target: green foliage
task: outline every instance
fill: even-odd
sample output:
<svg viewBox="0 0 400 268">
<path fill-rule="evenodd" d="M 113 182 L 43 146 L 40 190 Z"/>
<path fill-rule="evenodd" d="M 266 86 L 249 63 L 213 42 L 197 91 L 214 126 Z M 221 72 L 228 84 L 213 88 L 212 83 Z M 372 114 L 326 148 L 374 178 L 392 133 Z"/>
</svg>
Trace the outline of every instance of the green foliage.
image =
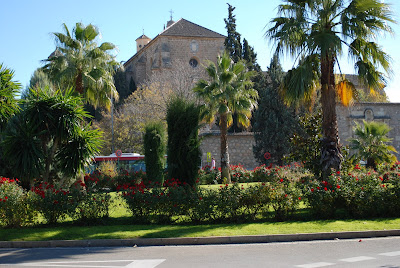
<svg viewBox="0 0 400 268">
<path fill-rule="evenodd" d="M 109 216 L 109 209 L 111 202 L 111 197 L 109 193 L 92 193 L 88 193 L 80 196 L 79 202 L 72 216 L 73 219 L 82 224 L 92 224 L 100 221 L 100 220 Z"/>
<path fill-rule="evenodd" d="M 191 102 L 179 97 L 175 97 L 170 100 L 167 107 L 167 114 L 166 118 L 168 126 L 168 144 L 167 148 L 168 178 L 175 178 L 187 183 L 191 186 L 195 186 L 196 177 L 201 161 L 200 140 L 198 136 L 199 123 L 200 119 L 200 107 L 193 102 Z"/>
<path fill-rule="evenodd" d="M 35 203 L 35 207 L 41 214 L 45 220 L 49 224 L 54 224 L 64 219 L 75 211 L 78 203 L 78 197 L 73 198 L 68 190 L 56 187 L 52 184 L 45 182 L 38 185 L 32 188 L 32 192 L 36 195 Z"/>
<path fill-rule="evenodd" d="M 118 107 L 125 102 L 123 101 L 136 90 L 136 85 L 132 77 L 128 82 L 127 77 L 127 75 L 125 71 L 121 69 L 118 69 L 114 75 L 115 86 L 119 96 L 119 101 L 120 102 L 116 103 L 116 107 Z"/>
<path fill-rule="evenodd" d="M 149 180 L 156 181 L 162 183 L 164 178 L 163 174 L 164 172 L 165 161 L 165 157 L 166 145 L 165 147 L 166 140 L 166 136 L 164 124 L 161 122 L 149 122 L 145 127 L 144 139 L 145 162 L 146 166 L 147 176 Z"/>
<path fill-rule="evenodd" d="M 54 85 L 53 84 L 50 80 L 49 76 L 40 68 L 36 69 L 31 77 L 28 90 L 25 94 L 29 94 L 29 89 L 42 88 L 46 88 L 46 87 L 54 89 Z M 26 95 L 25 95 L 23 99 L 27 98 L 26 97 Z"/>
<path fill-rule="evenodd" d="M 26 185 L 34 178 L 41 178 L 45 181 L 52 179 L 56 180 L 63 176 L 72 177 L 84 170 L 85 165 L 89 164 L 93 156 L 97 153 L 101 143 L 101 133 L 97 130 L 93 130 L 85 121 L 89 116 L 83 109 L 82 100 L 79 96 L 75 96 L 71 89 L 64 92 L 38 88 L 30 93 L 24 103 L 22 112 L 10 121 L 4 133 L 4 140 L 2 144 L 5 157 L 9 163 L 12 176 L 19 177 Z"/>
<path fill-rule="evenodd" d="M 235 9 L 235 7 L 232 7 L 229 3 L 228 6 L 228 18 L 224 20 L 226 26 L 225 26 L 227 30 L 227 36 L 224 43 L 225 47 L 229 53 L 230 56 L 235 63 L 242 59 L 242 47 L 240 39 L 240 35 L 236 30 L 236 19 L 234 14 L 233 16 L 233 12 Z"/>
<path fill-rule="evenodd" d="M 63 24 L 64 33 L 53 33 L 57 43 L 57 48 L 44 62 L 47 64 L 42 68 L 49 76 L 52 82 L 64 88 L 68 88 L 72 87 L 75 91 L 84 96 L 85 100 L 95 107 L 99 106 L 104 106 L 109 109 L 111 104 L 111 98 L 118 100 L 118 95 L 114 83 L 113 75 L 120 65 L 112 54 L 116 47 L 111 43 L 105 42 L 98 46 L 95 40 L 100 37 L 100 33 L 97 27 L 91 24 L 85 26 L 81 23 L 76 23 L 71 33 L 67 26 Z"/>
<path fill-rule="evenodd" d="M 263 88 L 259 89 L 259 93 L 260 97 L 259 104 L 254 116 L 253 130 L 255 142 L 253 149 L 253 153 L 255 157 L 260 164 L 271 164 L 283 165 L 284 156 L 290 152 L 290 138 L 298 128 L 298 124 L 293 110 L 285 105 L 278 92 L 278 88 L 282 80 L 283 74 L 282 68 L 276 55 L 275 55 L 270 64 L 267 74 L 270 80 Z M 268 160 L 263 156 L 267 151 L 271 156 Z"/>
<path fill-rule="evenodd" d="M 399 174 L 398 165 L 391 166 L 392 172 L 382 175 L 375 172 L 368 172 L 357 167 L 353 172 L 344 174 L 337 172 L 330 175 L 326 180 L 320 181 L 313 180 L 306 184 L 303 189 L 304 195 L 311 210 L 317 218 L 332 218 L 337 216 L 341 208 L 349 216 L 353 218 L 392 217 L 399 217 L 400 202 L 398 201 L 399 195 Z"/>
<path fill-rule="evenodd" d="M 290 140 L 291 146 L 291 152 L 288 161 L 299 161 L 316 176 L 319 177 L 322 175 L 322 167 L 320 161 L 321 157 L 322 121 L 322 117 L 320 112 L 315 114 L 306 114 L 300 117 L 300 131 L 297 131 Z"/>
<path fill-rule="evenodd" d="M 266 36 L 274 41 L 276 45 L 276 53 L 282 53 L 286 52 L 296 59 L 295 67 L 288 71 L 281 88 L 287 102 L 292 103 L 312 99 L 316 90 L 320 88 L 323 120 L 321 151 L 321 165 L 325 175 L 333 168 L 339 171 L 342 161 L 337 130 L 336 103 L 336 89 L 344 87 L 336 87 L 334 70 L 339 65 L 338 58 L 348 48 L 348 59 L 353 63 L 362 83 L 375 90 L 382 90 L 386 81 L 385 73 L 390 75 L 390 58 L 375 42 L 376 36 L 388 32 L 393 32 L 388 23 L 394 23 L 392 12 L 389 5 L 379 0 L 369 0 L 349 1 L 345 0 L 297 1 L 284 0 L 278 8 L 278 16 L 271 20 L 272 26 L 266 31 Z M 349 98 L 345 98 L 347 103 Z"/>
<path fill-rule="evenodd" d="M 233 123 L 232 115 L 236 112 L 239 123 L 247 128 L 250 124 L 251 112 L 257 105 L 256 101 L 258 97 L 257 91 L 252 88 L 252 83 L 251 79 L 255 72 L 247 71 L 245 63 L 242 60 L 237 63 L 233 63 L 226 51 L 222 56 L 218 57 L 216 66 L 214 62 L 209 62 L 206 71 L 211 80 L 210 82 L 202 79 L 197 82 L 194 90 L 204 103 L 202 113 L 202 118 L 207 122 L 212 122 L 218 115 L 221 134 L 221 159 L 222 177 L 227 179 L 230 183 L 229 165 L 227 146 L 227 129 Z"/>
<path fill-rule="evenodd" d="M 0 177 L 0 224 L 10 227 L 18 227 L 32 223 L 37 215 L 34 205 L 34 196 L 30 195 L 19 185 L 17 180 Z"/>
<path fill-rule="evenodd" d="M 4 67 L 2 63 L 0 63 L 0 132 L 7 122 L 13 115 L 19 111 L 18 101 L 16 97 L 21 87 L 20 83 L 13 81 L 14 76 L 14 72 L 8 68 Z"/>
<path fill-rule="evenodd" d="M 377 165 L 384 163 L 393 163 L 397 160 L 395 156 L 391 152 L 397 152 L 393 146 L 389 145 L 392 139 L 388 138 L 387 135 L 390 130 L 389 126 L 386 123 L 370 121 L 372 122 L 363 121 L 363 125 L 357 124 L 354 129 L 354 133 L 356 137 L 349 139 L 350 145 L 350 149 L 357 151 L 353 156 L 357 161 L 362 160 L 366 160 L 366 166 L 375 169 L 377 168 Z"/>
</svg>

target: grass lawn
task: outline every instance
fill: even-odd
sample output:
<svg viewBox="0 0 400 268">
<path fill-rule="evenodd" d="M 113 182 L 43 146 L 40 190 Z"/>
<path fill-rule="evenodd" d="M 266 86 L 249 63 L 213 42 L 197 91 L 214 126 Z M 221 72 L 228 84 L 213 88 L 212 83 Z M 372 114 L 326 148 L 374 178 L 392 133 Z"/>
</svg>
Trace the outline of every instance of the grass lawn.
<svg viewBox="0 0 400 268">
<path fill-rule="evenodd" d="M 81 226 L 76 226 L 69 223 L 65 223 L 54 226 L 39 226 L 28 228 L 21 228 L 17 229 L 5 228 L 0 228 L 0 241 L 28 241 L 51 240 L 73 240 L 96 239 L 118 239 L 141 238 L 194 237 L 220 236 L 260 235 L 277 234 L 304 233 L 324 232 L 357 231 L 400 229 L 400 219 L 372 219 L 370 220 L 337 220 L 270 222 L 235 224 L 218 224 L 196 225 L 139 225 L 119 224 L 116 219 L 113 225 Z M 126 217 L 125 221 L 130 219 Z"/>
</svg>

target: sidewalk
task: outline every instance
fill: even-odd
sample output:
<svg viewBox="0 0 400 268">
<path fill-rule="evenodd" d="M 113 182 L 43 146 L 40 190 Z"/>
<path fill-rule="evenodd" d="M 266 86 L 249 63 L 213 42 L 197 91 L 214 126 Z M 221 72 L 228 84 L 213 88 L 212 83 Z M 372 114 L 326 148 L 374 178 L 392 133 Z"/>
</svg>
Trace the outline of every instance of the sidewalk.
<svg viewBox="0 0 400 268">
<path fill-rule="evenodd" d="M 61 240 L 39 241 L 0 241 L 0 248 L 35 248 L 58 247 L 122 247 L 145 246 L 159 246 L 182 245 L 195 245 L 218 244 L 233 244 L 256 243 L 287 242 L 321 240 L 348 239 L 354 239 L 395 236 L 400 236 L 400 230 L 382 230 L 378 231 L 363 231 L 341 232 L 319 233 L 295 234 L 262 235 L 248 236 L 232 236 L 210 237 L 195 237 L 173 238 L 147 238 L 125 239 L 108 239 L 86 240 Z"/>
</svg>

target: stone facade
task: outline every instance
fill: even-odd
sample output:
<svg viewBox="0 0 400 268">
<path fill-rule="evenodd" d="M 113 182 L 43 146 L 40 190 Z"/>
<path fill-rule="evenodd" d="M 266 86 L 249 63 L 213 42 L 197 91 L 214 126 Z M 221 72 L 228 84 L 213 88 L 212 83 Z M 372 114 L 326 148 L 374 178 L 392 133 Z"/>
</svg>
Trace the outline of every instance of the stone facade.
<svg viewBox="0 0 400 268">
<path fill-rule="evenodd" d="M 204 77 L 204 71 L 202 65 L 208 60 L 216 62 L 217 56 L 223 52 L 225 36 L 183 19 L 178 20 L 180 21 L 170 23 L 168 28 L 151 40 L 143 38 L 144 35 L 137 39 L 137 53 L 128 60 L 124 65 L 126 71 L 128 82 L 132 76 L 137 86 L 150 79 L 153 74 L 164 71 L 173 71 L 176 63 L 181 62 L 187 64 L 187 68 L 191 68 L 198 73 L 197 78 Z M 149 42 L 143 46 L 142 42 Z"/>
<path fill-rule="evenodd" d="M 368 121 L 374 121 L 383 122 L 389 125 L 392 130 L 387 134 L 392 140 L 392 144 L 399 153 L 400 151 L 400 103 L 358 103 L 348 107 L 340 105 L 336 107 L 339 132 L 339 137 L 342 144 L 347 145 L 348 143 L 348 139 L 354 136 L 353 129 L 356 123 L 362 124 L 363 120 Z M 400 154 L 396 154 L 397 158 L 399 158 Z"/>
<path fill-rule="evenodd" d="M 231 165 L 236 165 L 240 164 L 248 169 L 252 169 L 259 165 L 255 159 L 253 155 L 254 136 L 252 132 L 244 132 L 240 133 L 228 133 L 228 150 L 230 162 Z M 212 157 L 214 157 L 216 161 L 216 166 L 219 167 L 220 165 L 220 135 L 219 131 L 211 131 L 213 132 L 205 133 L 201 134 L 202 140 L 201 148 L 202 154 L 202 166 L 206 165 L 211 163 L 207 163 L 207 152 L 210 152 Z"/>
<path fill-rule="evenodd" d="M 353 131 L 356 122 L 361 124 L 363 120 L 369 121 L 372 120 L 388 124 L 392 130 L 387 134 L 392 140 L 392 144 L 399 153 L 395 156 L 400 159 L 400 103 L 358 103 L 348 107 L 340 105 L 336 106 L 339 134 L 340 142 L 344 145 L 348 144 L 348 139 L 354 136 Z M 241 164 L 248 169 L 252 169 L 259 165 L 253 155 L 254 136 L 252 132 L 243 132 L 245 133 L 228 134 L 228 149 L 230 160 L 230 164 L 234 165 Z M 202 152 L 202 165 L 207 165 L 207 152 L 210 152 L 212 156 L 216 159 L 216 165 L 220 167 L 220 136 L 219 131 L 211 130 L 200 135 L 203 137 L 201 148 Z"/>
</svg>

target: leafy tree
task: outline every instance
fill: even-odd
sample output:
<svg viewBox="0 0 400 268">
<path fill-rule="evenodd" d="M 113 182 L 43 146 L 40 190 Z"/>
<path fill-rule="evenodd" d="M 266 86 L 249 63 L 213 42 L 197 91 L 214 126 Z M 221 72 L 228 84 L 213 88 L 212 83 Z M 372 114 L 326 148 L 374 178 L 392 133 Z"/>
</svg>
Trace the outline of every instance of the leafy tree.
<svg viewBox="0 0 400 268">
<path fill-rule="evenodd" d="M 235 7 L 232 7 L 228 2 L 228 18 L 224 19 L 224 21 L 226 25 L 227 32 L 227 36 L 224 43 L 226 49 L 229 53 L 230 56 L 235 63 L 242 59 L 242 47 L 240 38 L 240 34 L 236 31 L 236 19 L 234 14 L 233 16 L 233 12 L 235 9 Z"/>
<path fill-rule="evenodd" d="M 260 164 L 266 164 L 273 163 L 279 165 L 283 165 L 283 158 L 290 150 L 290 138 L 294 133 L 298 124 L 295 118 L 293 109 L 291 109 L 284 104 L 278 92 L 278 88 L 283 78 L 284 73 L 280 64 L 277 56 L 275 55 L 272 60 L 266 75 L 271 79 L 264 89 L 260 93 L 259 105 L 255 113 L 253 128 L 255 143 L 253 150 L 254 155 Z M 265 159 L 264 155 L 266 152 L 270 153 L 271 157 L 270 159 Z"/>
<path fill-rule="evenodd" d="M 1 131 L 7 122 L 13 115 L 19 111 L 18 101 L 16 97 L 21 87 L 20 83 L 13 81 L 14 73 L 13 71 L 3 66 L 2 62 L 0 65 L 0 129 Z"/>
<path fill-rule="evenodd" d="M 129 84 L 129 92 L 133 93 L 134 92 L 137 90 L 137 87 L 135 82 L 131 76 Z"/>
<path fill-rule="evenodd" d="M 358 93 L 358 102 L 371 102 L 384 103 L 388 103 L 389 101 L 388 97 L 385 92 L 383 88 L 382 90 L 370 90 L 369 94 L 364 91 L 365 90 L 360 90 Z"/>
<path fill-rule="evenodd" d="M 29 85 L 29 88 L 26 94 L 29 94 L 29 89 L 40 88 L 44 88 L 48 87 L 50 88 L 54 88 L 54 86 L 49 77 L 41 68 L 37 68 L 39 69 L 36 69 L 31 77 Z"/>
<path fill-rule="evenodd" d="M 175 97 L 170 100 L 167 107 L 168 141 L 167 151 L 168 175 L 169 178 L 175 178 L 187 183 L 191 186 L 194 186 L 198 173 L 198 169 L 201 163 L 200 139 L 199 139 L 198 135 L 200 116 L 200 106 L 198 106 L 192 101 L 188 101 L 181 97 Z"/>
<path fill-rule="evenodd" d="M 10 165 L 13 176 L 20 178 L 27 184 L 35 178 L 46 180 L 64 177 L 73 177 L 82 172 L 101 146 L 101 135 L 99 131 L 90 129 L 84 120 L 89 116 L 83 109 L 82 100 L 79 96 L 75 96 L 72 89 L 63 92 L 37 88 L 36 90 L 32 90 L 24 102 L 22 111 L 10 121 L 4 133 L 4 140 L 2 144 L 4 151 L 4 155 Z"/>
<path fill-rule="evenodd" d="M 230 183 L 228 146 L 227 139 L 227 129 L 232 123 L 232 115 L 236 112 L 240 124 L 244 126 L 249 126 L 251 116 L 251 112 L 257 105 L 256 101 L 258 97 L 257 91 L 252 88 L 252 84 L 251 77 L 255 74 L 251 71 L 247 71 L 245 62 L 241 61 L 234 63 L 226 51 L 223 55 L 218 57 L 216 66 L 213 62 L 209 62 L 206 71 L 211 81 L 207 81 L 202 79 L 197 82 L 194 90 L 200 98 L 204 101 L 202 117 L 206 122 L 212 122 L 218 115 L 221 134 L 221 171 L 222 178 L 226 178 Z"/>
<path fill-rule="evenodd" d="M 395 156 L 391 152 L 397 153 L 394 147 L 388 144 L 393 140 L 387 137 L 387 135 L 390 130 L 389 126 L 384 123 L 372 121 L 371 122 L 363 121 L 363 125 L 357 124 L 354 129 L 354 133 L 356 137 L 349 139 L 350 145 L 350 149 L 356 150 L 356 153 L 352 156 L 357 160 L 366 160 L 366 167 L 376 170 L 378 164 L 387 163 L 392 163 L 397 160 Z"/>
<path fill-rule="evenodd" d="M 251 47 L 246 39 L 243 39 L 243 52 L 242 59 L 246 61 L 248 66 L 249 70 L 254 70 L 258 72 L 261 72 L 261 67 L 258 65 L 257 60 L 257 55 L 253 47 Z"/>
<path fill-rule="evenodd" d="M 122 102 L 137 89 L 133 79 L 132 76 L 129 82 L 127 78 L 125 71 L 121 69 L 118 69 L 115 74 L 114 76 L 115 86 L 119 96 L 119 102 L 116 103 L 116 107 L 118 107 L 124 103 Z"/>
<path fill-rule="evenodd" d="M 304 165 L 304 167 L 312 171 L 314 175 L 318 178 L 320 178 L 322 174 L 322 168 L 320 163 L 321 157 L 321 150 L 322 128 L 322 115 L 320 111 L 315 113 L 307 113 L 299 117 L 299 122 L 300 128 L 296 129 L 296 131 L 290 139 L 290 153 L 287 161 L 295 162 L 293 161 L 301 161 Z"/>
<path fill-rule="evenodd" d="M 111 94 L 116 101 L 119 97 L 114 84 L 113 74 L 119 66 L 111 52 L 116 48 L 113 43 L 105 42 L 98 46 L 95 40 L 99 37 L 100 33 L 97 27 L 91 24 L 85 26 L 81 23 L 77 23 L 71 33 L 65 24 L 63 24 L 64 33 L 54 33 L 57 43 L 57 49 L 44 62 L 47 64 L 42 68 L 49 76 L 53 82 L 58 84 L 65 88 L 73 87 L 75 91 L 84 96 L 87 101 L 95 107 L 100 106 L 110 107 L 111 103 Z"/>
<path fill-rule="evenodd" d="M 390 72 L 389 57 L 374 41 L 381 32 L 392 32 L 387 22 L 394 22 L 388 5 L 377 0 L 286 0 L 279 7 L 279 16 L 271 20 L 274 25 L 267 31 L 266 35 L 276 42 L 277 53 L 287 51 L 298 60 L 296 67 L 288 71 L 281 88 L 287 102 L 292 103 L 302 99 L 310 98 L 318 82 L 320 83 L 322 112 L 323 116 L 322 126 L 323 134 L 321 158 L 321 163 L 324 171 L 327 172 L 332 168 L 339 170 L 342 160 L 339 144 L 337 121 L 335 106 L 336 102 L 336 89 L 342 92 L 341 96 L 348 96 L 347 92 L 352 88 L 349 82 L 345 80 L 336 85 L 334 70 L 343 51 L 343 46 L 348 46 L 349 58 L 354 60 L 358 75 L 363 83 L 373 88 L 381 88 L 385 81 L 384 75 L 379 71 L 381 66 L 385 72 Z"/>
<path fill-rule="evenodd" d="M 152 181 L 163 183 L 164 178 L 165 154 L 166 148 L 165 143 L 166 141 L 164 124 L 161 122 L 150 122 L 145 126 L 144 141 L 144 145 L 145 159 L 147 178 Z"/>
</svg>

